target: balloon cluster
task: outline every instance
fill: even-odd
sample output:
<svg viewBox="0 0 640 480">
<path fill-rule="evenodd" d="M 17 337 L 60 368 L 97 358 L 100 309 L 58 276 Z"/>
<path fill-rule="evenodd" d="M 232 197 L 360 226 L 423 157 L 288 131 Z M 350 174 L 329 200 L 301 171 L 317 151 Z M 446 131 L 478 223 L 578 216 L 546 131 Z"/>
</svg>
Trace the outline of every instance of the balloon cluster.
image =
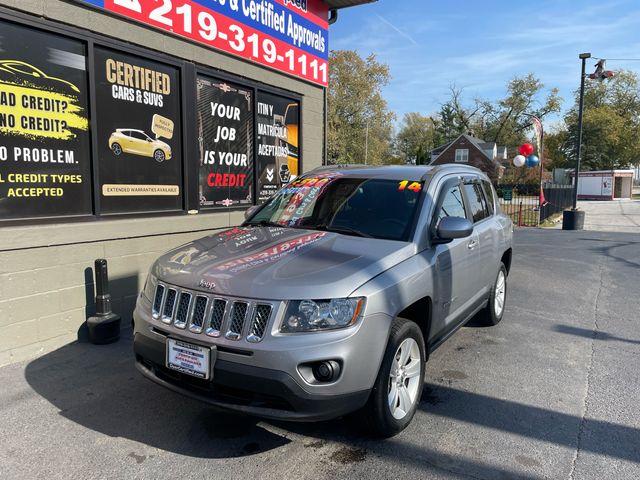
<svg viewBox="0 0 640 480">
<path fill-rule="evenodd" d="M 519 148 L 519 155 L 514 157 L 513 162 L 516 167 L 521 167 L 525 165 L 525 163 L 527 167 L 534 167 L 538 166 L 540 161 L 538 157 L 533 154 L 535 148 L 529 143 L 523 143 Z"/>
</svg>

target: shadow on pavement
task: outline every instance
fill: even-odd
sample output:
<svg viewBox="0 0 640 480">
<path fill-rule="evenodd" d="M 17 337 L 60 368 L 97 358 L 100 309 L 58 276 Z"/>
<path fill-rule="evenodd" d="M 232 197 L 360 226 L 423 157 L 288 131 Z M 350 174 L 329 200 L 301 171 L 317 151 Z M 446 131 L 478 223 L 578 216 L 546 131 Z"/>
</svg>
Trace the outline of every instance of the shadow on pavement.
<svg viewBox="0 0 640 480">
<path fill-rule="evenodd" d="M 419 408 L 431 415 L 440 416 L 463 422 L 482 426 L 570 448 L 576 448 L 578 431 L 581 427 L 581 419 L 577 416 L 537 407 L 435 384 L 425 384 L 421 403 Z M 624 460 L 640 463 L 640 429 L 586 417 L 585 435 L 580 450 Z"/>
<path fill-rule="evenodd" d="M 121 437 L 185 456 L 204 458 L 232 458 L 264 452 L 284 446 L 292 440 L 261 427 L 259 419 L 222 412 L 164 389 L 143 378 L 134 367 L 130 331 L 125 330 L 120 341 L 113 345 L 96 346 L 85 343 L 73 343 L 33 361 L 26 367 L 25 376 L 28 383 L 36 392 L 59 409 L 60 415 L 84 427 L 111 437 Z M 576 448 L 577 434 L 581 427 L 581 419 L 576 416 L 435 384 L 426 384 L 419 408 L 430 415 L 482 426 L 569 448 Z M 454 456 L 428 448 L 407 443 L 404 435 L 384 441 L 370 439 L 362 435 L 361 425 L 351 417 L 328 422 L 309 424 L 270 422 L 282 429 L 315 438 L 320 442 L 340 442 L 350 452 L 360 449 L 367 454 L 385 457 L 388 461 L 475 475 L 480 477 L 525 478 L 529 477 L 470 459 L 463 454 Z M 581 446 L 583 451 L 640 463 L 640 429 L 587 418 L 587 434 Z M 586 334 L 580 329 L 567 327 L 561 333 Z"/>
<path fill-rule="evenodd" d="M 594 338 L 595 340 L 616 341 L 627 343 L 640 345 L 640 340 L 628 339 L 609 334 L 609 333 L 582 328 L 565 325 L 557 325 L 552 328 L 557 332 L 567 334 L 589 338 Z"/>
<path fill-rule="evenodd" d="M 615 248 L 616 249 L 627 247 L 632 248 L 636 253 L 640 247 L 640 242 L 635 241 L 621 242 L 619 241 L 615 242 L 609 239 L 587 238 L 580 238 L 581 241 L 603 242 L 611 244 L 607 246 L 590 248 L 591 251 L 599 255 L 603 255 L 628 266 L 635 269 L 640 268 L 640 263 L 613 253 Z"/>
<path fill-rule="evenodd" d="M 84 427 L 112 437 L 123 437 L 164 450 L 188 456 L 207 458 L 229 458 L 264 452 L 284 445 L 290 441 L 257 425 L 257 419 L 218 412 L 204 405 L 166 390 L 143 378 L 134 367 L 130 330 L 124 330 L 122 339 L 116 344 L 101 346 L 79 343 L 70 344 L 33 361 L 26 366 L 25 376 L 28 383 L 35 391 L 59 409 L 62 416 Z"/>
</svg>

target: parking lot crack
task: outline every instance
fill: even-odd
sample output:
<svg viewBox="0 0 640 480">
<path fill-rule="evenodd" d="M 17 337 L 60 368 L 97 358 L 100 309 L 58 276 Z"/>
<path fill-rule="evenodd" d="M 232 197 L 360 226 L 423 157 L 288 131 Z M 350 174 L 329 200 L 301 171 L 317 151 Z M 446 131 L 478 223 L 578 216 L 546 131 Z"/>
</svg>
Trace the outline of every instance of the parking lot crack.
<svg viewBox="0 0 640 480">
<path fill-rule="evenodd" d="M 586 420 L 589 412 L 591 388 L 593 377 L 594 361 L 596 345 L 596 338 L 600 330 L 599 326 L 600 306 L 600 299 L 602 294 L 605 289 L 604 281 L 605 265 L 604 266 L 605 258 L 600 262 L 600 284 L 595 298 L 593 310 L 593 322 L 591 338 L 589 361 L 587 370 L 585 392 L 583 400 L 582 412 L 576 440 L 576 450 L 573 457 L 571 468 L 569 475 L 569 480 L 573 480 L 578 460 L 581 453 Z"/>
</svg>

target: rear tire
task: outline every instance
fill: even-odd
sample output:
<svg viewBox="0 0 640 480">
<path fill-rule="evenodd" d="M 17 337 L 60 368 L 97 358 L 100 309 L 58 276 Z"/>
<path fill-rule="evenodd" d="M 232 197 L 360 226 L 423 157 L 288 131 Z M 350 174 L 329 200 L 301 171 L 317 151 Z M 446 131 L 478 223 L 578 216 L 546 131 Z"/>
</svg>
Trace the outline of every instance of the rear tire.
<svg viewBox="0 0 640 480">
<path fill-rule="evenodd" d="M 370 430 L 375 436 L 385 438 L 398 434 L 408 426 L 414 415 L 422 393 L 425 370 L 426 354 L 423 336 L 421 331 L 417 324 L 409 320 L 401 318 L 396 318 L 392 325 L 389 339 L 378 375 L 366 406 L 362 409 L 362 413 Z"/>
<path fill-rule="evenodd" d="M 483 324 L 489 326 L 495 326 L 502 320 L 504 313 L 506 304 L 507 288 L 507 271 L 505 265 L 501 261 L 499 271 L 495 281 L 490 291 L 487 307 L 482 311 L 480 316 Z"/>
</svg>

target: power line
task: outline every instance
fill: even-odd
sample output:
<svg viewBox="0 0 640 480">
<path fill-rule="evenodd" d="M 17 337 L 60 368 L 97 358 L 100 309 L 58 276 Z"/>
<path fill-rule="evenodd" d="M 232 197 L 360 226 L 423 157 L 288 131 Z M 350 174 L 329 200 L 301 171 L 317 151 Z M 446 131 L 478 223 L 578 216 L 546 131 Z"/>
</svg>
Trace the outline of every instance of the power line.
<svg viewBox="0 0 640 480">
<path fill-rule="evenodd" d="M 608 58 L 590 57 L 596 60 L 616 61 L 640 61 L 640 58 Z"/>
</svg>

